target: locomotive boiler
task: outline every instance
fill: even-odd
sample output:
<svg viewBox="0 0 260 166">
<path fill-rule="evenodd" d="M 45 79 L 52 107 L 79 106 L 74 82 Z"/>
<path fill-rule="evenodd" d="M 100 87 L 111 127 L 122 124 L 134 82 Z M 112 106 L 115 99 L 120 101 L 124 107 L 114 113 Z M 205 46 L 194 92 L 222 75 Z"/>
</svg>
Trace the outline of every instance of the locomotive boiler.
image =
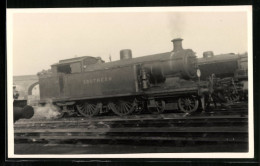
<svg viewBox="0 0 260 166">
<path fill-rule="evenodd" d="M 106 63 L 100 58 L 86 56 L 63 60 L 60 60 L 59 63 L 52 64 L 50 72 L 38 73 L 39 78 L 40 96 L 40 103 L 44 104 L 50 99 L 57 107 L 61 108 L 60 113 L 62 117 L 65 113 L 72 114 L 76 110 L 82 115 L 86 117 L 91 117 L 100 113 L 112 110 L 116 114 L 121 116 L 130 114 L 136 111 L 144 110 L 148 110 L 153 113 L 161 113 L 169 109 L 178 109 L 184 112 L 192 112 L 197 110 L 199 106 L 199 102 L 203 94 L 207 93 L 207 85 L 202 82 L 198 83 L 196 75 L 197 67 L 197 59 L 192 49 L 182 49 L 182 38 L 172 40 L 174 49 L 169 52 L 133 58 L 131 50 L 127 49 L 120 51 L 120 60 Z"/>
</svg>

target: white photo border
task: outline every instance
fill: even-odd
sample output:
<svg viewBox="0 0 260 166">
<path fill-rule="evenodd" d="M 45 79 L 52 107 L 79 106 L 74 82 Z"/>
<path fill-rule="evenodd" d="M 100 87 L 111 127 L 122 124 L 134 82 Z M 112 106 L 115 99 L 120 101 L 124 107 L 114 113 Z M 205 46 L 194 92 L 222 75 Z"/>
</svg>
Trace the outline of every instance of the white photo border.
<svg viewBox="0 0 260 166">
<path fill-rule="evenodd" d="M 252 40 L 253 42 L 252 27 L 252 5 L 247 5 L 245 6 L 204 6 L 174 7 L 128 7 L 106 8 L 50 8 L 28 9 L 7 9 L 7 54 L 7 94 L 8 98 L 7 103 L 8 103 L 7 118 L 8 149 L 8 155 L 7 157 L 11 159 L 16 158 L 18 159 L 23 158 L 72 158 L 74 159 L 79 158 L 148 158 L 176 158 L 180 159 L 187 158 L 215 158 L 213 159 L 222 158 L 240 158 L 238 159 L 247 158 L 254 158 L 254 118 L 253 87 L 253 47 Z M 14 154 L 14 147 L 13 110 L 13 98 L 12 94 L 13 72 L 13 49 L 13 30 L 12 32 L 13 24 L 13 15 L 16 13 L 76 13 L 99 12 L 144 12 L 185 12 L 183 11 L 190 12 L 247 12 L 248 36 L 248 84 L 249 88 L 248 92 L 249 100 L 248 106 L 249 132 L 248 136 L 249 140 L 249 152 L 241 153 L 155 153 L 121 154 L 79 154 L 61 155 L 55 154 L 43 155 L 39 154 L 31 155 L 22 155 Z"/>
</svg>

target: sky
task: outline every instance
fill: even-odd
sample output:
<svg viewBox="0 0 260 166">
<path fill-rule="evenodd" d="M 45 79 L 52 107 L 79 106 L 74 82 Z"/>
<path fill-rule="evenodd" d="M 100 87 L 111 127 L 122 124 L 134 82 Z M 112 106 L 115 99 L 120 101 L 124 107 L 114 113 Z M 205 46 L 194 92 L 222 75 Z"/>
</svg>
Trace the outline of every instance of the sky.
<svg viewBox="0 0 260 166">
<path fill-rule="evenodd" d="M 173 47 L 171 40 L 179 37 L 183 39 L 183 49 L 191 49 L 196 53 L 197 57 L 202 57 L 203 51 L 212 51 L 216 54 L 229 53 L 243 53 L 248 51 L 247 45 L 248 39 L 247 31 L 248 29 L 246 12 L 191 12 L 187 11 L 178 12 L 172 11 L 153 12 L 149 11 L 139 12 L 92 12 L 88 13 L 80 12 L 75 13 L 71 12 L 65 13 L 48 12 L 40 13 L 29 12 L 23 13 L 15 13 L 12 15 L 13 27 L 6 27 L 12 29 L 13 75 L 34 75 L 40 71 L 50 69 L 50 65 L 58 62 L 59 60 L 83 56 L 99 56 L 108 63 L 109 57 L 111 55 L 112 61 L 119 60 L 119 53 L 121 49 L 131 49 L 134 58 L 136 57 L 172 51 Z"/>
</svg>

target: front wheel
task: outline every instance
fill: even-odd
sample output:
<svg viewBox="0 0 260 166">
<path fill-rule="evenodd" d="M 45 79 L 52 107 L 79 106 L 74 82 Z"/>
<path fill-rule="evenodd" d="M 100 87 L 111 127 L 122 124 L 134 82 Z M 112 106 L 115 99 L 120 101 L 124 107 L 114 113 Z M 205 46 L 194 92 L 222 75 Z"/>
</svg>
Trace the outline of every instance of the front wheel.
<svg viewBox="0 0 260 166">
<path fill-rule="evenodd" d="M 182 97 L 178 99 L 178 104 L 179 108 L 182 112 L 189 113 L 196 111 L 198 109 L 199 103 L 198 99 L 195 99 L 197 98 L 190 96 L 192 97 Z"/>
</svg>

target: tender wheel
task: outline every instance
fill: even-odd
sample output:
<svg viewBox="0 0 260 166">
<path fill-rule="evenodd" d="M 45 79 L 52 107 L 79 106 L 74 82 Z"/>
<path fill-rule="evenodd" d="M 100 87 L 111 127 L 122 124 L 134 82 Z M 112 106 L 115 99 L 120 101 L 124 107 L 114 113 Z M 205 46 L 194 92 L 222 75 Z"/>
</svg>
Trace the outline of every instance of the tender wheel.
<svg viewBox="0 0 260 166">
<path fill-rule="evenodd" d="M 84 102 L 86 103 L 81 103 L 76 105 L 77 109 L 78 109 L 79 113 L 85 117 L 91 117 L 97 115 L 99 112 L 100 111 L 102 110 L 102 103 L 95 104 L 91 103 L 90 103 Z"/>
<path fill-rule="evenodd" d="M 193 97 L 181 97 L 180 99 L 179 97 L 178 104 L 179 108 L 182 112 L 189 113 L 196 111 L 198 109 L 199 103 L 198 99 L 197 99 Z"/>
<path fill-rule="evenodd" d="M 135 101 L 132 103 L 128 101 L 120 101 L 116 103 L 110 102 L 108 105 L 108 107 L 116 114 L 120 116 L 123 116 L 131 114 L 132 112 L 136 110 L 137 105 Z"/>
<path fill-rule="evenodd" d="M 154 114 L 159 114 L 164 112 L 165 110 L 165 101 L 161 100 L 157 101 L 155 101 L 155 107 L 150 107 L 148 108 L 149 112 L 153 113 Z"/>
</svg>

